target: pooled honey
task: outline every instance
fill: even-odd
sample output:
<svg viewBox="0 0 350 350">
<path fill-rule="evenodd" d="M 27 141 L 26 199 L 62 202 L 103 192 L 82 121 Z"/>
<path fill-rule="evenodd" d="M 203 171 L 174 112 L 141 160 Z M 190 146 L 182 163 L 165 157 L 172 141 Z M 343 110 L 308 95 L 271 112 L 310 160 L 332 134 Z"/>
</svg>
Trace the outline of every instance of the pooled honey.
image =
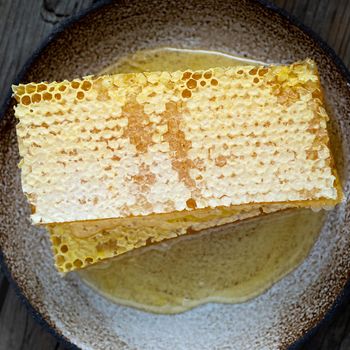
<svg viewBox="0 0 350 350">
<path fill-rule="evenodd" d="M 174 71 L 178 70 L 185 71 L 186 69 L 199 70 L 205 70 L 214 67 L 225 67 L 241 65 L 260 65 L 265 63 L 263 62 L 254 60 L 231 55 L 225 53 L 214 51 L 166 48 L 165 48 L 159 48 L 161 49 L 143 50 L 127 56 L 123 57 L 113 64 L 102 71 L 101 74 L 109 74 L 154 71 Z"/>
<path fill-rule="evenodd" d="M 324 211 L 314 212 L 308 209 L 293 209 L 272 214 L 167 241 L 160 244 L 138 249 L 79 272 L 80 277 L 95 290 L 116 303 L 133 306 L 147 311 L 159 313 L 175 313 L 184 311 L 206 302 L 219 302 L 232 303 L 243 302 L 266 291 L 269 287 L 295 268 L 306 258 L 318 235 L 323 223 Z M 262 63 L 218 52 L 198 50 L 184 50 L 165 48 L 137 52 L 121 59 L 101 73 L 118 73 L 168 70 L 205 69 L 216 66 L 226 66 Z"/>
</svg>

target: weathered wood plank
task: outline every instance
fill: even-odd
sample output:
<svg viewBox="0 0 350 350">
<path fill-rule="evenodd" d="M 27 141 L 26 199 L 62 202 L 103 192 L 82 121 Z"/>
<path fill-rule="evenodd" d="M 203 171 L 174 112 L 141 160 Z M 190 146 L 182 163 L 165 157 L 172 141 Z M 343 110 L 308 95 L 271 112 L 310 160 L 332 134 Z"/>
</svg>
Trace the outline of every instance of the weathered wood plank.
<svg viewBox="0 0 350 350">
<path fill-rule="evenodd" d="M 8 292 L 9 288 L 9 284 L 1 269 L 0 270 L 0 316 L 3 307 L 5 303 L 6 296 Z"/>
<path fill-rule="evenodd" d="M 344 305 L 343 310 L 336 315 L 331 321 L 330 324 L 321 327 L 299 350 L 346 350 L 350 349 L 350 305 Z"/>
<path fill-rule="evenodd" d="M 0 80 L 0 105 L 2 105 L 9 90 L 11 84 L 25 62 L 38 47 L 45 37 L 50 34 L 53 29 L 58 22 L 81 10 L 90 6 L 94 0 L 26 0 L 4 0 L 0 2 L 0 64 L 1 69 Z"/>
<path fill-rule="evenodd" d="M 92 0 L 0 0 L 0 105 L 2 104 L 11 83 L 26 60 L 42 41 L 60 21 L 81 10 L 91 5 Z M 350 1 L 346 0 L 333 1 L 329 0 L 274 0 L 275 3 L 290 12 L 304 23 L 311 27 L 333 47 L 343 60 L 346 65 L 350 68 Z M 17 298 L 14 292 L 0 271 L 0 350 L 64 350 L 51 335 L 37 325 Z M 350 305 L 347 305 L 332 321 L 329 325 L 322 327 L 300 350 L 350 350 Z"/>
<path fill-rule="evenodd" d="M 15 294 L 14 290 L 10 288 L 7 293 L 4 305 L 0 315 L 0 333 L 1 337 L 0 346 L 0 350 L 21 350 L 25 349 L 48 350 L 56 348 L 57 343 L 56 339 L 46 332 L 41 329 L 28 312 L 25 306 L 17 300 L 18 298 Z"/>
<path fill-rule="evenodd" d="M 75 13 L 90 6 L 93 0 L 40 0 L 0 0 L 0 92 L 0 105 L 2 105 L 10 88 L 10 85 L 25 62 L 39 45 L 45 37 L 51 33 L 57 23 Z M 37 325 L 15 294 L 1 272 L 0 275 L 0 350 L 65 350 L 54 337 Z"/>
<path fill-rule="evenodd" d="M 343 60 L 349 69 L 350 67 L 350 32 L 349 28 L 350 22 L 350 1 L 346 0 L 336 0 L 338 1 L 324 0 L 313 1 L 311 0 L 273 0 L 274 3 L 291 13 L 305 24 L 310 27 L 324 39 L 336 52 Z"/>
</svg>

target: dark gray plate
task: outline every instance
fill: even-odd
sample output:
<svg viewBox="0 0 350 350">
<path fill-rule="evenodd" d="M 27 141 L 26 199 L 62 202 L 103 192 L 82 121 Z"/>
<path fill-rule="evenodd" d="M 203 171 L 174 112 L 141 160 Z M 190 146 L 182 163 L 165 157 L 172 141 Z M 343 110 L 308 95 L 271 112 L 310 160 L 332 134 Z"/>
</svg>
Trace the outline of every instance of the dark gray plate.
<svg viewBox="0 0 350 350">
<path fill-rule="evenodd" d="M 335 126 L 339 131 L 344 157 L 341 173 L 346 198 L 344 203 L 330 213 L 319 238 L 310 255 L 301 266 L 262 295 L 249 302 L 237 305 L 208 304 L 180 315 L 166 316 L 149 314 L 129 308 L 112 304 L 89 289 L 73 274 L 62 280 L 54 269 L 47 234 L 30 224 L 29 211 L 20 186 L 14 116 L 10 105 L 0 123 L 0 167 L 1 171 L 0 194 L 0 234 L 1 258 L 6 271 L 38 319 L 70 344 L 85 349 L 207 349 L 268 350 L 284 348 L 298 339 L 322 319 L 344 287 L 350 273 L 350 215 L 349 196 L 350 188 L 349 173 L 350 109 L 349 74 L 335 54 L 309 31 L 258 1 L 190 0 L 166 1 L 140 0 L 135 2 L 105 4 L 70 22 L 60 29 L 31 60 L 19 80 L 24 81 L 59 80 L 98 72 L 121 56 L 139 49 L 164 46 L 218 50 L 245 56 L 267 62 L 290 62 L 310 56 L 317 61 Z"/>
</svg>

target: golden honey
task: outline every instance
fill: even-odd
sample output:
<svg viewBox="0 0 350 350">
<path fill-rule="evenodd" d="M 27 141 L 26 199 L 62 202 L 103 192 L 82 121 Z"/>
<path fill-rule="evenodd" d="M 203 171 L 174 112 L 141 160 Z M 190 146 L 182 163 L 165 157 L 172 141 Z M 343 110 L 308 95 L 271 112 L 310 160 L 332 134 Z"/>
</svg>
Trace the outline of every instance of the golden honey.
<svg viewBox="0 0 350 350">
<path fill-rule="evenodd" d="M 114 302 L 139 308 L 147 311 L 159 313 L 175 313 L 184 311 L 206 302 L 215 302 L 234 303 L 243 302 L 264 292 L 273 284 L 295 268 L 305 259 L 317 238 L 323 223 L 324 211 L 317 212 L 307 209 L 294 209 L 251 219 L 216 229 L 204 231 L 198 234 L 189 235 L 148 247 L 138 249 L 97 265 L 85 269 L 78 272 L 81 278 L 95 290 Z M 165 48 L 138 52 L 122 59 L 102 72 L 105 73 L 138 72 L 160 70 L 166 71 L 192 69 L 204 69 L 214 66 L 227 66 L 260 63 L 216 52 L 196 50 L 182 50 Z"/>
</svg>

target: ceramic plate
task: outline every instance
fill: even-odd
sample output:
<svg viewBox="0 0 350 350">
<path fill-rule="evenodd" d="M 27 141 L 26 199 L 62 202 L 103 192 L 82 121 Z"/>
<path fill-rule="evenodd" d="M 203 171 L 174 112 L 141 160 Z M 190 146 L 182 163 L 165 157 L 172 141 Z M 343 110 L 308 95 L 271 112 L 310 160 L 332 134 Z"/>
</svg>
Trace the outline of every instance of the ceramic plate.
<svg viewBox="0 0 350 350">
<path fill-rule="evenodd" d="M 350 272 L 350 206 L 349 201 L 350 111 L 349 74 L 342 63 L 328 47 L 310 31 L 285 14 L 260 1 L 188 0 L 167 1 L 139 0 L 140 1 L 104 3 L 65 23 L 41 48 L 32 58 L 19 78 L 22 82 L 65 79 L 99 72 L 118 58 L 135 50 L 167 46 L 181 48 L 196 48 L 222 51 L 266 62 L 287 63 L 308 57 L 317 60 L 334 126 L 339 131 L 344 158 L 340 165 L 346 201 L 329 213 L 320 236 L 307 259 L 295 270 L 259 297 L 243 304 L 208 304 L 178 315 L 156 315 L 113 304 L 88 288 L 74 273 L 62 279 L 54 269 L 48 238 L 42 229 L 32 226 L 29 219 L 29 209 L 22 192 L 17 164 L 19 159 L 15 130 L 15 120 L 10 102 L 0 122 L 0 167 L 1 171 L 0 194 L 0 240 L 2 264 L 6 272 L 37 319 L 72 347 L 84 349 L 182 349 L 201 350 L 212 349 L 263 350 L 284 349 L 301 337 L 321 320 L 343 290 Z"/>
</svg>

